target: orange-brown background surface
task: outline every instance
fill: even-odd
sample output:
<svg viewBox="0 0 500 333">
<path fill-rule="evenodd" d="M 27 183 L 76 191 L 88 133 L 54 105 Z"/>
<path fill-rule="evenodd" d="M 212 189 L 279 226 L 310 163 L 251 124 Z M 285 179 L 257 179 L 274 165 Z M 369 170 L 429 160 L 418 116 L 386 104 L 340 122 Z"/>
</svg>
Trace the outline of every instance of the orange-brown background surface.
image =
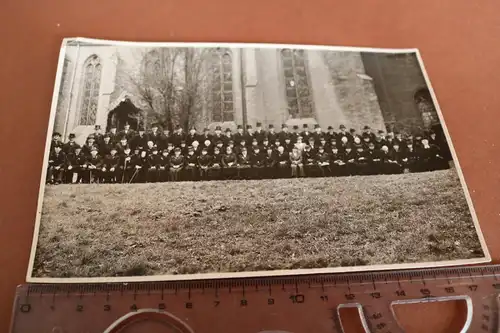
<svg viewBox="0 0 500 333">
<path fill-rule="evenodd" d="M 256 0 L 252 1 L 222 0 L 154 0 L 144 1 L 110 0 L 58 1 L 2 0 L 0 4 L 0 115 L 0 310 L 0 332 L 7 332 L 15 286 L 24 282 L 31 245 L 41 168 L 59 49 L 62 38 L 78 36 L 121 40 L 144 41 L 276 42 L 285 43 L 401 48 L 419 47 L 456 150 L 489 248 L 495 263 L 500 259 L 499 225 L 500 215 L 500 14 L 500 2 L 493 0 L 472 1 L 468 0 L 387 0 L 383 1 L 367 0 L 331 1 L 323 0 Z M 409 324 L 416 328 L 422 320 L 415 311 Z M 421 310 L 427 315 L 438 317 L 445 313 Z"/>
</svg>

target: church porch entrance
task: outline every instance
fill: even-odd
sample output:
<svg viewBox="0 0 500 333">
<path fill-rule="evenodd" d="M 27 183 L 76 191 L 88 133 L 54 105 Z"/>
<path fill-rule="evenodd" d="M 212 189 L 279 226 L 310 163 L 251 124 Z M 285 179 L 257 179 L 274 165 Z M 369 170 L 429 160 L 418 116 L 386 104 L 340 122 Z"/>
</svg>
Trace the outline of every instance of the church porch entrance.
<svg viewBox="0 0 500 333">
<path fill-rule="evenodd" d="M 118 130 L 118 131 L 122 130 L 127 123 L 129 124 L 131 129 L 136 130 L 138 129 L 138 127 L 143 125 L 143 118 L 141 110 L 136 107 L 129 99 L 125 99 L 127 100 L 122 101 L 119 105 L 109 112 L 107 120 L 106 131 L 109 131 L 114 124 Z"/>
</svg>

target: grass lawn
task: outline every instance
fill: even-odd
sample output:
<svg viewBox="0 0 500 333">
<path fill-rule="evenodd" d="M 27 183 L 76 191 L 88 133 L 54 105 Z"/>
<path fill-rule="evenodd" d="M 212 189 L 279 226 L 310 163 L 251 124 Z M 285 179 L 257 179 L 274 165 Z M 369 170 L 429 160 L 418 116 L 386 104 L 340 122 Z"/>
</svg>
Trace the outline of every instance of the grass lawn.
<svg viewBox="0 0 500 333">
<path fill-rule="evenodd" d="M 225 272 L 409 263 L 484 257 L 456 172 L 452 169 L 419 174 L 330 178 L 288 179 L 253 181 L 186 182 L 154 184 L 106 185 L 69 185 L 47 186 L 33 277 L 92 277 Z"/>
</svg>

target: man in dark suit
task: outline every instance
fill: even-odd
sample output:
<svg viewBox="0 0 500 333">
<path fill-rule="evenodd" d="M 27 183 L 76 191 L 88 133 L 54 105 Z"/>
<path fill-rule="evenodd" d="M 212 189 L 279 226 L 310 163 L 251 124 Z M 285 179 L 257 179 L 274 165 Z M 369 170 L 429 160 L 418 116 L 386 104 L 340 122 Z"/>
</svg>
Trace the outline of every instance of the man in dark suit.
<svg viewBox="0 0 500 333">
<path fill-rule="evenodd" d="M 116 147 L 111 147 L 109 154 L 104 156 L 103 162 L 101 166 L 101 181 L 107 183 L 113 183 L 117 182 L 116 178 L 118 174 L 120 157 L 117 153 Z"/>
<path fill-rule="evenodd" d="M 190 128 L 190 130 L 185 139 L 187 145 L 190 146 L 192 145 L 193 141 L 199 141 L 199 135 L 198 135 L 195 127 L 194 126 Z"/>
<path fill-rule="evenodd" d="M 62 181 L 63 174 L 66 163 L 66 154 L 62 150 L 63 146 L 61 142 L 54 143 L 53 150 L 49 154 L 49 158 L 47 176 L 47 183 L 56 184 L 60 184 Z"/>
<path fill-rule="evenodd" d="M 269 129 L 267 133 L 267 137 L 270 144 L 273 144 L 278 136 L 276 132 L 273 124 L 270 124 L 268 127 Z"/>
<path fill-rule="evenodd" d="M 215 130 L 215 134 L 212 137 L 212 144 L 215 145 L 216 145 L 218 141 L 222 141 L 220 142 L 224 143 L 224 137 L 222 134 L 222 130 L 221 126 L 216 126 Z"/>
<path fill-rule="evenodd" d="M 250 160 L 253 173 L 253 178 L 256 179 L 262 179 L 264 176 L 264 170 L 266 166 L 265 156 L 261 151 L 259 145 L 255 146 L 251 155 Z"/>
<path fill-rule="evenodd" d="M 72 153 L 74 149 L 75 146 L 79 146 L 78 145 L 75 141 L 75 135 L 74 133 L 70 133 L 68 138 L 69 140 L 67 143 L 63 144 L 62 149 L 62 151 L 66 154 Z"/>
<path fill-rule="evenodd" d="M 138 147 L 142 147 L 142 148 L 146 147 L 148 139 L 148 137 L 145 133 L 145 131 L 143 127 L 139 127 L 138 132 L 130 142 L 131 149 L 134 150 Z"/>
<path fill-rule="evenodd" d="M 188 146 L 188 152 L 185 157 L 185 180 L 194 181 L 198 179 L 198 157 L 195 153 L 193 146 Z"/>
<path fill-rule="evenodd" d="M 314 134 L 309 131 L 309 129 L 308 124 L 303 124 L 303 132 L 301 134 L 302 137 L 304 142 L 309 142 L 309 138 Z"/>
<path fill-rule="evenodd" d="M 126 122 L 122 131 L 120 131 L 119 135 L 120 139 L 122 137 L 126 137 L 127 141 L 130 141 L 135 135 L 136 134 L 134 130 L 130 128 L 130 124 L 127 122 Z"/>
<path fill-rule="evenodd" d="M 261 122 L 257 122 L 256 125 L 256 129 L 253 135 L 253 138 L 257 139 L 258 144 L 261 145 L 263 141 L 266 136 L 266 132 L 262 129 L 262 124 Z"/>
<path fill-rule="evenodd" d="M 276 153 L 273 147 L 272 146 L 268 146 L 265 153 L 264 157 L 265 163 L 265 170 L 266 170 L 265 174 L 266 178 L 275 178 L 276 172 L 276 166 L 277 162 Z"/>
<path fill-rule="evenodd" d="M 208 180 L 209 178 L 209 170 L 212 164 L 213 157 L 209 154 L 208 153 L 208 149 L 206 148 L 202 148 L 201 153 L 197 158 L 199 172 L 199 176 L 201 180 Z"/>
<path fill-rule="evenodd" d="M 172 143 L 173 143 L 175 147 L 180 147 L 182 141 L 185 141 L 185 135 L 181 126 L 177 125 L 176 128 L 175 132 L 172 136 Z"/>
<path fill-rule="evenodd" d="M 243 179 L 249 179 L 251 176 L 251 162 L 247 147 L 242 147 L 240 152 L 238 156 L 238 178 Z"/>
</svg>

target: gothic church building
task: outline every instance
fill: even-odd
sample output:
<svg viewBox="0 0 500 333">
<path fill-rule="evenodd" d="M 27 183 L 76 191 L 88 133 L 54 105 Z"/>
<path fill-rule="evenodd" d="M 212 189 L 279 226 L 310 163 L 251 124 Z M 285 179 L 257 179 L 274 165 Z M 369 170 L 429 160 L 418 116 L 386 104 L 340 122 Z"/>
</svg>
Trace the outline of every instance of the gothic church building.
<svg viewBox="0 0 500 333">
<path fill-rule="evenodd" d="M 205 127 L 213 129 L 217 126 L 234 130 L 238 124 L 254 125 L 259 121 L 266 127 L 271 124 L 278 128 L 284 123 L 290 126 L 308 124 L 320 124 L 323 129 L 333 125 L 336 130 L 341 124 L 359 131 L 365 124 L 375 129 L 413 132 L 440 126 L 437 113 L 415 54 L 364 53 L 348 51 L 281 49 L 267 48 L 232 48 L 214 49 L 216 56 L 211 58 L 211 70 L 216 73 L 203 93 L 208 98 L 201 98 L 197 111 L 199 115 L 193 123 L 200 131 Z M 54 130 L 63 134 L 65 140 L 70 133 L 74 133 L 81 144 L 97 123 L 106 130 L 113 125 L 121 129 L 126 121 L 133 127 L 150 125 L 147 110 L 150 106 L 129 82 L 125 82 L 123 73 L 132 75 L 141 69 L 145 60 L 136 52 L 137 48 L 118 46 L 77 45 L 67 46 L 62 73 Z"/>
</svg>

